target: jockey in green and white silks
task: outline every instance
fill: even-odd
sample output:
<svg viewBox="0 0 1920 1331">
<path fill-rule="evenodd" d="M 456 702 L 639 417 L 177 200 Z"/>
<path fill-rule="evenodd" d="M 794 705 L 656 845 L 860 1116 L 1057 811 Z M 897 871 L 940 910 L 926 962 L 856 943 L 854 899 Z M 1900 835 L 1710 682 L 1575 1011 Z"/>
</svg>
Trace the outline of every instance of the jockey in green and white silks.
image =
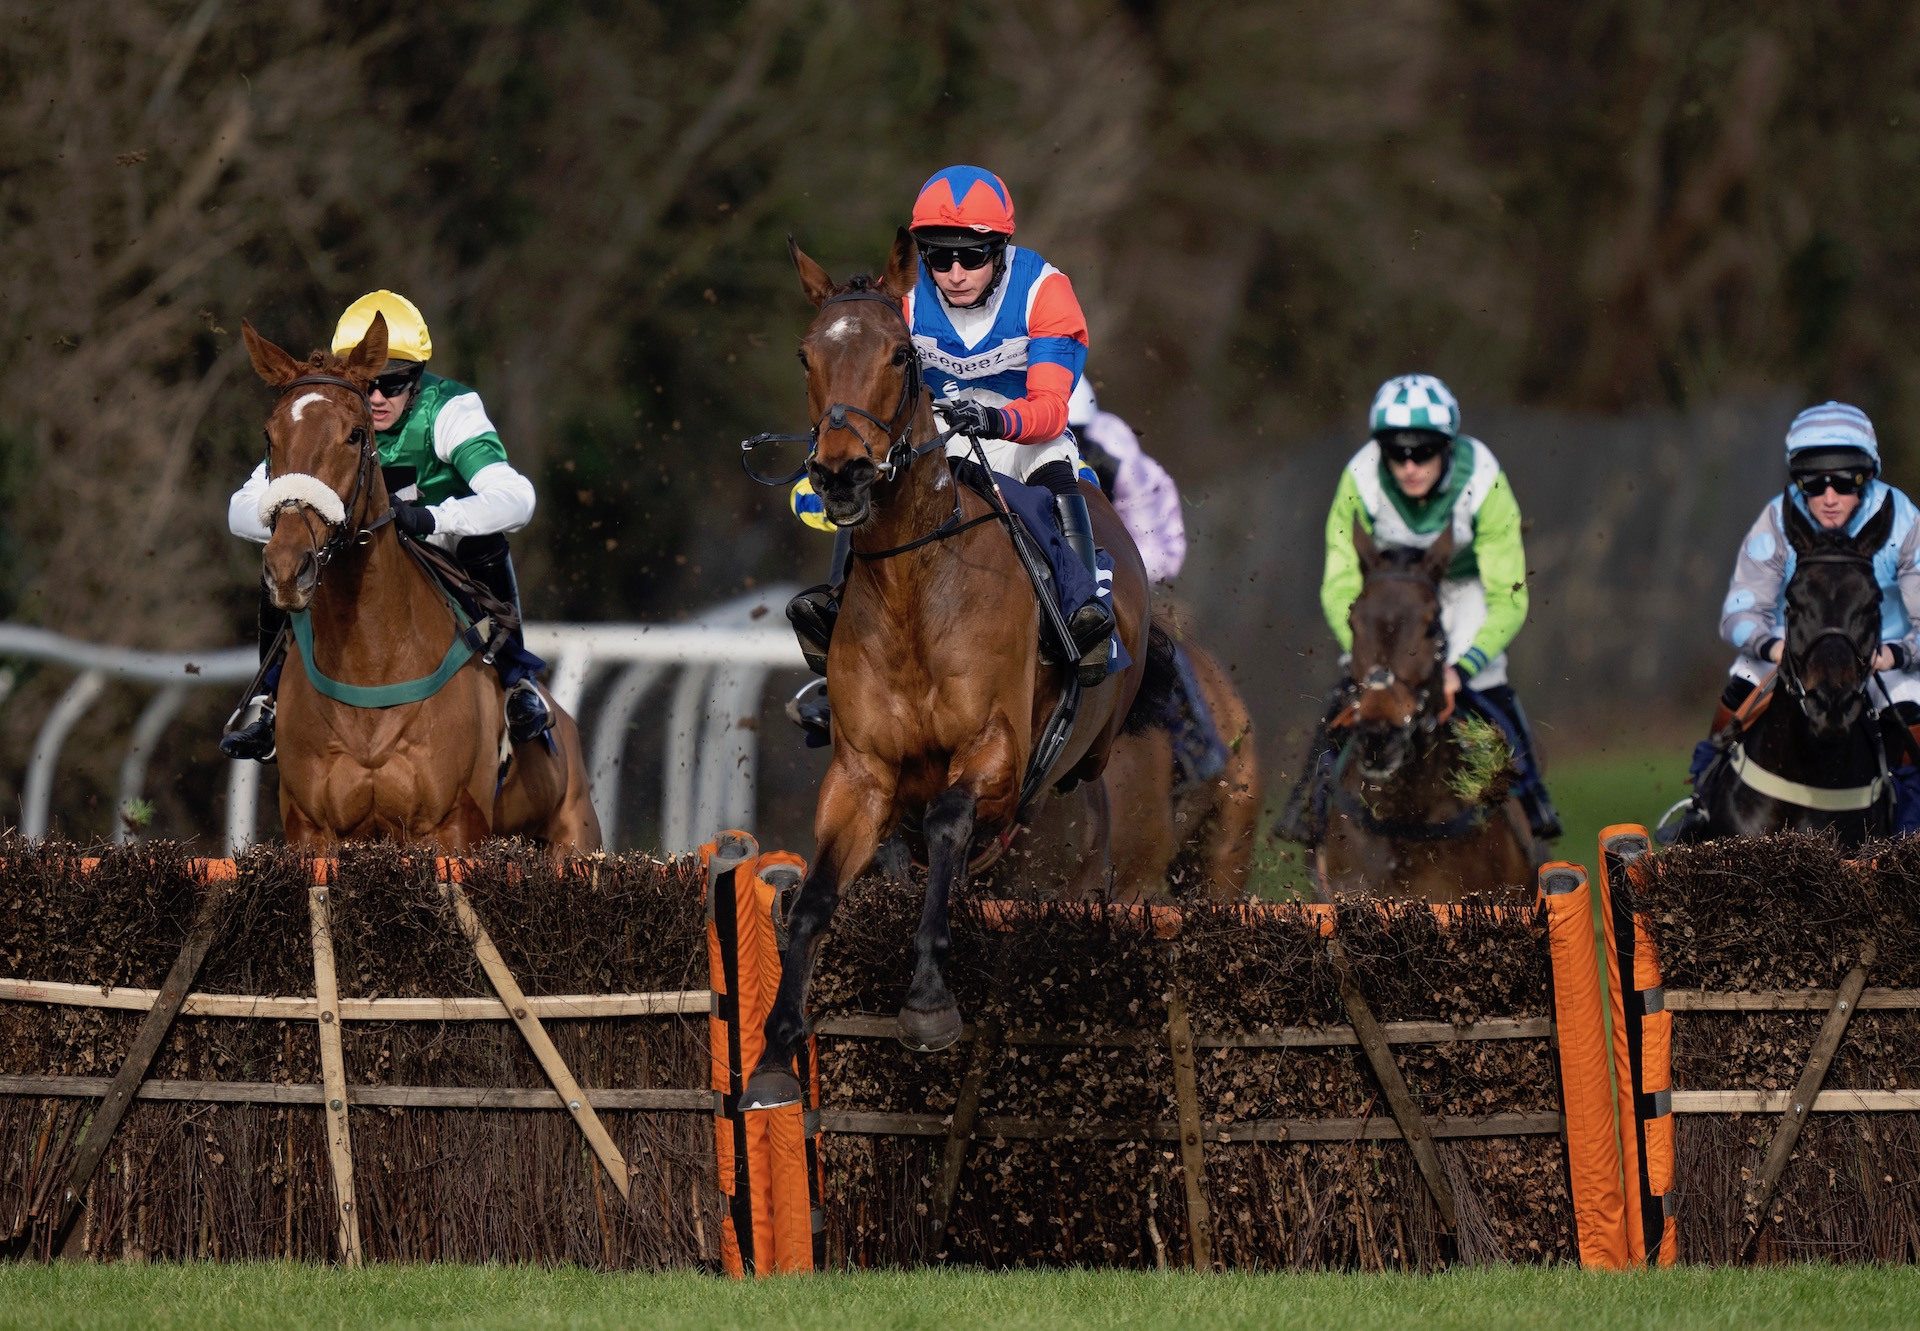
<svg viewBox="0 0 1920 1331">
<path fill-rule="evenodd" d="M 475 390 L 424 370 L 433 350 L 431 335 L 418 308 L 404 296 L 382 289 L 359 298 L 342 315 L 333 334 L 332 351 L 339 356 L 357 346 L 377 313 L 385 318 L 389 334 L 389 361 L 367 391 L 380 458 L 398 532 L 446 550 L 491 596 L 520 610 L 519 592 L 506 537 L 529 523 L 536 505 L 533 484 L 510 464 L 505 447 Z M 275 753 L 273 701 L 279 676 L 279 660 L 268 661 L 287 618 L 263 594 L 259 613 L 264 692 L 247 701 L 220 743 L 227 756 L 268 761 Z M 534 678 L 546 664 L 528 650 L 517 627 L 492 659 L 508 692 L 506 710 L 510 737 L 516 744 L 544 736 L 553 721 Z M 264 514 L 276 506 L 265 460 L 229 500 L 229 528 L 234 534 L 263 545 L 272 535 Z"/>
<path fill-rule="evenodd" d="M 1369 416 L 1370 436 L 1341 473 L 1325 528 L 1326 551 L 1320 603 L 1343 653 L 1352 647 L 1350 612 L 1364 579 L 1352 536 L 1356 520 L 1380 546 L 1429 547 L 1450 528 L 1456 552 L 1439 589 L 1448 666 L 1447 697 L 1469 690 L 1501 724 L 1514 750 L 1521 778 L 1514 788 L 1538 839 L 1558 837 L 1561 829 L 1538 770 L 1529 723 L 1508 681 L 1506 651 L 1526 620 L 1528 601 L 1521 515 L 1510 483 L 1488 445 L 1461 432 L 1459 404 L 1440 379 L 1418 373 L 1392 378 L 1376 392 Z M 1348 699 L 1344 680 L 1311 743 L 1308 760 L 1275 832 L 1312 846 L 1322 836 L 1322 783 L 1333 748 L 1326 725 Z"/>
</svg>

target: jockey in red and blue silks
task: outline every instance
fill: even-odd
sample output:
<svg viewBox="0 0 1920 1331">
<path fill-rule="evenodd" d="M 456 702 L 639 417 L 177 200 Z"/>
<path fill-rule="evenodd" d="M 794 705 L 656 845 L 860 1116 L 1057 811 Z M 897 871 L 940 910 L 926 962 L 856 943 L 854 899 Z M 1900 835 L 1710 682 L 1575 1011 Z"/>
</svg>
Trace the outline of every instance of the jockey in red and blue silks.
<svg viewBox="0 0 1920 1331">
<path fill-rule="evenodd" d="M 956 165 L 937 172 L 920 188 L 909 225 L 922 257 L 918 282 L 902 303 L 930 396 L 948 424 L 963 432 L 947 444 L 949 457 L 972 457 L 969 435 L 979 438 L 990 469 L 1051 492 L 1062 534 L 1097 586 L 1099 579 L 1090 515 L 1077 483 L 1082 464 L 1069 423 L 1068 401 L 1084 367 L 1088 340 L 1084 315 L 1067 277 L 1033 251 L 1010 244 L 1015 227 L 1013 200 L 1003 180 L 979 167 Z M 845 531 L 838 533 L 830 582 L 800 593 L 787 608 L 806 656 L 822 674 L 851 542 Z M 1068 624 L 1086 672 L 1104 671 L 1114 622 L 1109 606 L 1097 597 L 1070 611 Z M 788 711 L 817 734 L 826 720 L 824 690 L 811 685 Z"/>
</svg>

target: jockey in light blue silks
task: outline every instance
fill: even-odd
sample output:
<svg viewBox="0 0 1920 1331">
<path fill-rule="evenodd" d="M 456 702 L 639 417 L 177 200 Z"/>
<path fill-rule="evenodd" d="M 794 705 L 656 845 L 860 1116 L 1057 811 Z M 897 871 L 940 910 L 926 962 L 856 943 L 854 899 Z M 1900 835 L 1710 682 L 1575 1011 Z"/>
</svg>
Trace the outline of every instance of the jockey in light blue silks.
<svg viewBox="0 0 1920 1331">
<path fill-rule="evenodd" d="M 1881 708 L 1883 734 L 1920 726 L 1920 512 L 1904 493 L 1881 480 L 1877 436 L 1866 413 L 1850 405 L 1830 401 L 1799 413 L 1785 436 L 1790 486 L 1763 509 L 1741 546 L 1723 608 L 1720 634 L 1737 652 L 1709 737 L 1696 745 L 1689 778 L 1697 787 L 1679 825 L 1663 832 L 1663 840 L 1683 836 L 1706 821 L 1697 785 L 1730 734 L 1735 713 L 1774 672 L 1784 653 L 1786 589 L 1798 562 L 1785 533 L 1785 503 L 1790 502 L 1820 529 L 1855 535 L 1886 506 L 1893 506 L 1892 528 L 1872 562 L 1882 593 L 1882 645 L 1871 662 L 1880 682 L 1870 689 L 1870 700 Z M 1895 743 L 1887 751 L 1895 791 L 1894 828 L 1898 833 L 1920 829 L 1920 773 L 1906 756 L 1906 745 Z"/>
</svg>

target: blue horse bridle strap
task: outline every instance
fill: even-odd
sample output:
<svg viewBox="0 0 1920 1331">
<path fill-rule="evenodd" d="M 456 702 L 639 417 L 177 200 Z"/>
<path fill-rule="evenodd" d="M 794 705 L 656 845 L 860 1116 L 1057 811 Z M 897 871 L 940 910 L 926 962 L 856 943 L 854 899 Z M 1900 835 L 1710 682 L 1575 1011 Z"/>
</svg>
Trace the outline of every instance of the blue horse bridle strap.
<svg viewBox="0 0 1920 1331">
<path fill-rule="evenodd" d="M 321 672 L 315 661 L 310 613 L 304 610 L 291 612 L 292 634 L 306 674 L 314 689 L 326 698 L 357 708 L 380 709 L 421 702 L 435 695 L 475 655 L 485 648 L 487 640 L 487 620 L 473 625 L 456 601 L 448 600 L 455 617 L 455 633 L 440 666 L 431 674 L 406 681 L 380 685 L 354 685 L 335 680 Z"/>
</svg>

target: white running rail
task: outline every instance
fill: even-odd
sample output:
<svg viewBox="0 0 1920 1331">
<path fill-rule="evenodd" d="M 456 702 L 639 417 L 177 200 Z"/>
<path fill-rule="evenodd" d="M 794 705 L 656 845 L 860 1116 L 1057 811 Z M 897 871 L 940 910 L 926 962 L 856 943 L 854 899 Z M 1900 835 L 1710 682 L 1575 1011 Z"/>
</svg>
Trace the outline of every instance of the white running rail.
<svg viewBox="0 0 1920 1331">
<path fill-rule="evenodd" d="M 659 851 L 689 852 L 717 828 L 755 825 L 758 727 L 740 724 L 743 716 L 756 715 L 770 674 L 787 673 L 797 683 L 805 666 L 780 609 L 794 588 L 774 587 L 714 607 L 689 622 L 673 624 L 528 623 L 528 646 L 550 663 L 549 690 L 580 722 L 595 806 L 609 846 L 617 845 L 620 783 L 628 740 L 637 716 L 665 714 L 660 743 L 663 800 Z M 43 662 L 76 672 L 42 722 L 25 765 L 19 831 L 34 839 L 48 835 L 61 753 L 71 731 L 111 686 L 153 689 L 130 734 L 118 777 L 114 836 L 124 842 L 130 833 L 118 814 L 141 796 L 151 755 L 194 689 L 211 688 L 236 698 L 258 667 L 253 648 L 174 654 L 110 647 L 74 640 L 37 627 L 0 622 L 0 706 L 18 687 L 13 661 Z M 260 765 L 233 761 L 229 766 L 225 846 L 229 854 L 259 837 Z M 643 713 L 640 705 L 671 679 L 673 686 L 659 706 Z M 591 689 L 610 673 L 586 717 L 581 713 Z"/>
</svg>

